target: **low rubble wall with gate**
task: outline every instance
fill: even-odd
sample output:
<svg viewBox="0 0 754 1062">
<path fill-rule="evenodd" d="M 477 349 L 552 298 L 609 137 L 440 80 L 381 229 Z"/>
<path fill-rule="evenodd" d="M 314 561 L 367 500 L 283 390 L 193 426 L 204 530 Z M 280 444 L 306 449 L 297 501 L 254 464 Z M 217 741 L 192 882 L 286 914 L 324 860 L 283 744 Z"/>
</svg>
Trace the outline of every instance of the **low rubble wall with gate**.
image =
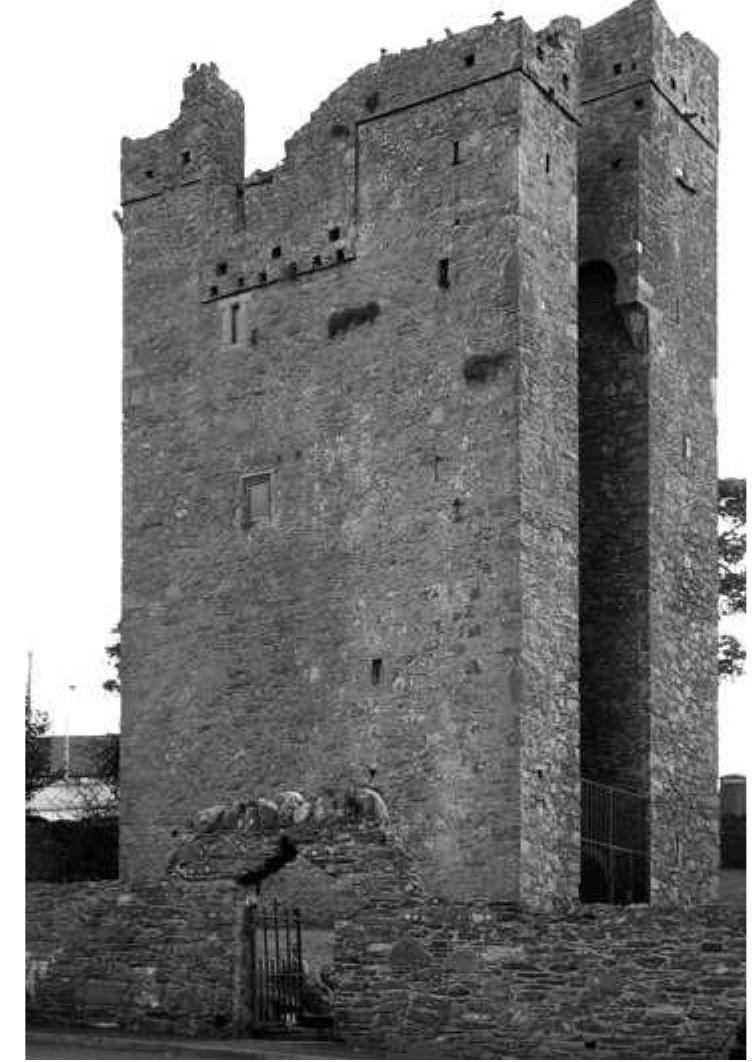
<svg viewBox="0 0 754 1062">
<path fill-rule="evenodd" d="M 27 891 L 27 992 L 32 1019 L 95 1022 L 186 1034 L 249 1035 L 259 1011 L 252 958 L 260 953 L 257 910 L 275 898 L 301 903 L 303 973 L 332 1003 L 336 1035 L 378 1057 L 416 1050 L 436 1057 L 599 1058 L 723 1058 L 745 1006 L 745 911 L 725 906 L 663 909 L 644 906 L 575 905 L 561 911 L 535 912 L 510 905 L 448 902 L 433 896 L 418 874 L 380 795 L 372 789 L 328 789 L 308 799 L 297 793 L 204 810 L 175 842 L 165 881 L 131 888 L 122 883 L 30 884 Z M 315 882 L 315 920 L 307 922 L 306 899 L 308 880 Z M 297 1003 L 284 1002 L 279 1018 L 295 1027 Z M 292 999 L 286 979 L 285 1001 Z"/>
<path fill-rule="evenodd" d="M 391 834 L 382 797 L 371 788 L 325 787 L 308 800 L 294 792 L 201 810 L 184 830 L 176 830 L 174 851 L 166 855 L 165 880 L 132 884 L 121 882 L 27 883 L 27 1015 L 33 1022 L 77 1023 L 186 1034 L 246 1035 L 253 1031 L 255 1013 L 252 936 L 262 923 L 252 915 L 274 899 L 302 906 L 300 954 L 307 983 L 305 997 L 321 1018 L 324 1001 L 332 1012 L 334 920 L 358 909 L 378 892 L 389 895 L 397 880 L 408 881 L 409 858 Z M 266 978 L 276 1007 L 281 981 L 289 994 L 289 971 L 282 967 Z M 361 865 L 371 867 L 369 880 L 359 872 Z M 280 1013 L 284 1025 L 298 1016 Z"/>
</svg>

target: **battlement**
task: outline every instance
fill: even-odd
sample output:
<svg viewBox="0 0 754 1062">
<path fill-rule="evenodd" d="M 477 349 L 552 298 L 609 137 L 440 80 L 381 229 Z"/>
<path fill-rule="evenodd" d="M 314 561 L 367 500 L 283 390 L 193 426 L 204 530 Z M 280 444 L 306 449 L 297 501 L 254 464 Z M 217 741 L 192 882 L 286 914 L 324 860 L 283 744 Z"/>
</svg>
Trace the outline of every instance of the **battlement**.
<svg viewBox="0 0 754 1062">
<path fill-rule="evenodd" d="M 704 139 L 716 147 L 718 134 L 717 58 L 708 46 L 686 33 L 676 37 L 654 0 L 637 1 L 583 31 L 582 105 L 620 93 L 629 93 L 651 84 Z"/>
</svg>

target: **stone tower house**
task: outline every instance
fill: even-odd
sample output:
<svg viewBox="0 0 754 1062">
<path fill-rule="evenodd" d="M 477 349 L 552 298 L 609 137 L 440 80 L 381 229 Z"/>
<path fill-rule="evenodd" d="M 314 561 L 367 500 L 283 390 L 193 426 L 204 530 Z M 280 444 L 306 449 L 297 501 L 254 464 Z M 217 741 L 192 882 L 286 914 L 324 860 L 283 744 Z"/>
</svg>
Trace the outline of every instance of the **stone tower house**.
<svg viewBox="0 0 754 1062">
<path fill-rule="evenodd" d="M 244 177 L 244 105 L 211 65 L 191 69 L 176 122 L 147 139 L 123 141 L 124 267 L 124 432 L 122 858 L 126 878 L 161 874 L 171 830 L 201 805 L 349 777 L 380 788 L 433 888 L 445 895 L 549 904 L 557 897 L 700 900 L 713 888 L 716 854 L 715 275 L 717 63 L 709 48 L 687 35 L 675 37 L 652 0 L 638 0 L 590 29 L 563 17 L 536 34 L 520 19 L 494 22 L 420 49 L 385 55 L 337 89 L 290 140 L 278 168 Z M 625 858 L 622 892 L 601 893 Z"/>
</svg>

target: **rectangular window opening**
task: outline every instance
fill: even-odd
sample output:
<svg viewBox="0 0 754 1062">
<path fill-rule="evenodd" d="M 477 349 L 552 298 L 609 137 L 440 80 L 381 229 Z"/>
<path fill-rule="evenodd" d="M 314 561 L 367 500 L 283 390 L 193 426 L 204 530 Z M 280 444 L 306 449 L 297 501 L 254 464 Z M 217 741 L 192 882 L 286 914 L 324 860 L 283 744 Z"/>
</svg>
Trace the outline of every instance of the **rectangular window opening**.
<svg viewBox="0 0 754 1062">
<path fill-rule="evenodd" d="M 453 149 L 452 164 L 457 165 L 460 161 L 460 142 L 456 139 L 453 143 Z"/>
<path fill-rule="evenodd" d="M 337 242 L 340 238 L 340 229 L 338 225 L 333 227 L 328 230 L 328 235 L 330 242 Z"/>
<path fill-rule="evenodd" d="M 622 70 L 622 65 L 619 61 L 618 63 L 614 63 L 613 68 L 614 75 L 617 76 L 621 74 Z"/>
<path fill-rule="evenodd" d="M 230 308 L 230 340 L 231 344 L 236 344 L 238 341 L 238 327 L 240 307 L 239 303 L 233 303 Z"/>
<path fill-rule="evenodd" d="M 242 522 L 244 527 L 250 527 L 257 523 L 270 520 L 272 513 L 272 476 L 270 472 L 245 475 L 241 479 L 242 495 Z"/>
<path fill-rule="evenodd" d="M 442 289 L 447 289 L 450 287 L 449 266 L 449 258 L 441 258 L 438 263 L 438 276 L 437 274 L 438 286 Z"/>
<path fill-rule="evenodd" d="M 464 58 L 464 63 L 467 68 L 473 67 L 475 64 L 475 53 L 468 53 Z"/>
<path fill-rule="evenodd" d="M 545 170 L 548 175 L 550 173 L 551 163 L 551 158 L 548 152 L 545 157 Z"/>
<path fill-rule="evenodd" d="M 383 662 L 381 658 L 373 658 L 371 662 L 371 679 L 372 685 L 376 686 L 380 684 L 382 680 L 383 668 Z"/>
<path fill-rule="evenodd" d="M 271 251 L 271 256 L 273 259 L 277 259 L 281 257 L 282 250 L 280 245 L 275 245 Z"/>
<path fill-rule="evenodd" d="M 186 166 L 189 165 L 191 161 L 191 154 L 190 150 L 184 150 L 181 154 L 182 165 Z"/>
<path fill-rule="evenodd" d="M 216 264 L 216 276 L 223 276 L 227 274 L 228 266 L 226 261 L 221 261 Z"/>
<path fill-rule="evenodd" d="M 342 248 L 338 248 L 336 252 L 336 261 L 340 263 L 345 262 L 345 250 Z"/>
</svg>

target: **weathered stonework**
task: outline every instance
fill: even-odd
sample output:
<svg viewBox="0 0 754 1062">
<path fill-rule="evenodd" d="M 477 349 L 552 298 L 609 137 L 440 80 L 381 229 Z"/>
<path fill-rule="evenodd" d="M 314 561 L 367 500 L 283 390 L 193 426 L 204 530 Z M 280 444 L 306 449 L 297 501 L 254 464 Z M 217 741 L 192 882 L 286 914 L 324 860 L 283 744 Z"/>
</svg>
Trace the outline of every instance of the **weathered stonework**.
<svg viewBox="0 0 754 1062">
<path fill-rule="evenodd" d="M 136 882 L 158 876 L 173 829 L 198 805 L 239 801 L 251 777 L 264 792 L 283 792 L 293 778 L 309 793 L 334 776 L 380 787 L 425 883 L 447 900 L 570 902 L 579 894 L 581 775 L 650 795 L 651 899 L 707 897 L 713 883 L 715 732 L 714 418 L 709 379 L 714 373 L 715 61 L 701 43 L 671 34 L 651 0 L 639 1 L 590 30 L 565 17 L 536 34 L 520 19 L 494 22 L 421 49 L 385 56 L 338 88 L 287 143 L 281 166 L 244 178 L 244 106 L 210 64 L 188 74 L 179 118 L 167 130 L 123 145 L 124 263 L 124 536 L 122 647 L 122 875 Z M 578 268 L 606 262 L 610 293 L 583 285 L 580 316 Z"/>
<path fill-rule="evenodd" d="M 650 898 L 664 902 L 704 900 L 714 893 L 717 859 L 716 568 L 716 436 L 714 388 L 716 372 L 716 256 L 717 60 L 705 45 L 686 34 L 676 39 L 653 3 L 637 3 L 584 31 L 579 169 L 579 260 L 582 267 L 580 330 L 581 416 L 580 468 L 581 498 L 582 774 L 594 779 L 643 791 L 649 795 Z"/>
<path fill-rule="evenodd" d="M 382 1058 L 405 1054 L 478 1058 L 722 1058 L 744 1007 L 745 911 L 733 908 L 570 907 L 558 913 L 532 912 L 515 903 L 452 903 L 428 891 L 380 795 L 369 789 L 330 787 L 310 795 L 291 792 L 206 809 L 193 817 L 168 856 L 169 878 L 159 884 L 81 883 L 69 886 L 29 885 L 27 889 L 27 999 L 32 1020 L 111 1024 L 125 1029 L 225 1036 L 250 1032 L 251 979 L 245 937 L 249 904 L 274 894 L 275 881 L 295 862 L 308 874 L 324 871 L 341 899 L 326 955 L 336 1031 L 348 1045 Z M 309 926 L 302 938 L 307 963 L 321 951 L 323 932 Z M 283 867 L 272 865 L 281 851 L 288 853 Z"/>
</svg>

